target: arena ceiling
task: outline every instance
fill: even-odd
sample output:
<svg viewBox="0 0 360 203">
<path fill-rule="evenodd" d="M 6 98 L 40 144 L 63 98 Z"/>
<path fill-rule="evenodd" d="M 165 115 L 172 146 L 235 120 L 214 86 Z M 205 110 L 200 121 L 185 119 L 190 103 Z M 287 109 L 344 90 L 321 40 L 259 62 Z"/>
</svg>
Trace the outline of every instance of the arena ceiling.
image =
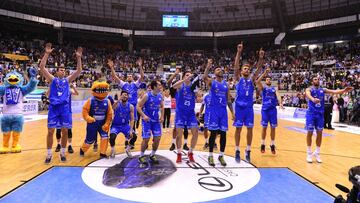
<svg viewBox="0 0 360 203">
<path fill-rule="evenodd" d="M 130 1 L 126 0 L 2 0 L 0 3 L 0 8 L 53 19 L 61 21 L 113 27 L 138 30 L 159 30 L 163 29 L 161 24 L 162 14 L 182 14 L 189 15 L 189 28 L 186 30 L 195 31 L 224 31 L 245 29 L 266 28 L 273 28 L 281 31 L 285 31 L 301 23 L 338 17 L 360 13 L 360 0 L 134 0 Z"/>
</svg>

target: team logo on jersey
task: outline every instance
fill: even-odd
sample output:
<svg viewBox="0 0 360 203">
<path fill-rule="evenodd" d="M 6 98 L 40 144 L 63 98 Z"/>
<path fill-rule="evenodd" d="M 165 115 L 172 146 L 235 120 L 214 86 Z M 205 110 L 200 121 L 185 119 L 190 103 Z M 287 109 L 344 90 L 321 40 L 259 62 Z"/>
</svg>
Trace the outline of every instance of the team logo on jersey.
<svg viewBox="0 0 360 203">
<path fill-rule="evenodd" d="M 228 167 L 222 167 L 219 163 L 214 167 L 209 167 L 207 162 L 208 152 L 194 152 L 196 162 L 192 163 L 188 161 L 186 152 L 182 152 L 182 156 L 183 160 L 182 164 L 175 164 L 176 152 L 165 150 L 160 150 L 156 152 L 159 164 L 153 165 L 148 158 L 148 164 L 144 166 L 140 166 L 137 159 L 138 154 L 131 160 L 124 154 L 117 155 L 114 159 L 101 159 L 91 164 L 82 171 L 82 178 L 85 184 L 96 191 L 120 199 L 141 202 L 174 202 L 174 196 L 168 195 L 169 191 L 175 191 L 179 194 L 187 194 L 176 196 L 176 202 L 193 202 L 212 201 L 238 195 L 254 187 L 260 180 L 260 174 L 257 168 L 243 161 L 239 164 L 235 162 L 234 158 L 225 155 L 224 157 Z M 219 155 L 214 154 L 215 158 Z"/>
</svg>

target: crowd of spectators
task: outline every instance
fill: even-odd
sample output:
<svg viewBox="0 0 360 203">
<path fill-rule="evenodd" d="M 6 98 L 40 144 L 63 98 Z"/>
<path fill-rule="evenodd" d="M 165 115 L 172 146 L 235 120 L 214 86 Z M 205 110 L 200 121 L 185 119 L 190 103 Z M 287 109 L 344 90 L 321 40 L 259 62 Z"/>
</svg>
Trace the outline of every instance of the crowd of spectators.
<svg viewBox="0 0 360 203">
<path fill-rule="evenodd" d="M 341 46 L 331 45 L 313 49 L 308 48 L 280 50 L 266 50 L 266 66 L 271 67 L 273 84 L 283 91 L 283 105 L 288 106 L 306 108 L 306 102 L 304 91 L 310 84 L 310 77 L 315 74 L 320 78 L 320 84 L 324 87 L 332 89 L 342 88 L 349 85 L 354 86 L 354 91 L 348 95 L 343 95 L 349 97 L 343 106 L 351 112 L 359 97 L 360 71 L 360 43 L 357 39 Z M 75 82 L 76 87 L 90 88 L 94 80 L 105 77 L 108 81 L 112 80 L 110 72 L 106 65 L 108 57 L 114 61 L 116 71 L 125 79 L 126 74 L 139 73 L 139 67 L 135 64 L 139 57 L 143 58 L 146 81 L 156 78 L 166 80 L 164 72 L 173 71 L 180 66 L 183 70 L 190 69 L 195 73 L 201 74 L 204 70 L 206 60 L 210 57 L 214 59 L 215 65 L 223 68 L 231 89 L 235 89 L 235 83 L 232 77 L 232 65 L 235 51 L 227 50 L 219 50 L 216 54 L 200 50 L 187 51 L 181 50 L 165 50 L 155 52 L 149 49 L 138 50 L 130 53 L 114 45 L 85 44 L 83 58 L 83 71 L 81 75 Z M 45 41 L 30 39 L 25 40 L 15 36 L 0 33 L 0 53 L 23 55 L 27 56 L 29 60 L 21 61 L 10 60 L 2 54 L 0 58 L 0 76 L 2 79 L 9 70 L 25 71 L 28 66 L 37 66 L 41 58 Z M 68 43 L 61 46 L 54 44 L 55 49 L 48 60 L 48 67 L 51 73 L 55 75 L 56 67 L 63 64 L 67 69 L 68 74 L 75 69 L 76 64 L 74 54 L 77 44 Z M 257 58 L 257 50 L 246 50 L 243 61 L 255 65 Z M 48 84 L 44 77 L 38 76 L 40 81 L 39 86 L 47 86 Z M 314 65 L 317 61 L 331 61 L 328 63 Z"/>
</svg>

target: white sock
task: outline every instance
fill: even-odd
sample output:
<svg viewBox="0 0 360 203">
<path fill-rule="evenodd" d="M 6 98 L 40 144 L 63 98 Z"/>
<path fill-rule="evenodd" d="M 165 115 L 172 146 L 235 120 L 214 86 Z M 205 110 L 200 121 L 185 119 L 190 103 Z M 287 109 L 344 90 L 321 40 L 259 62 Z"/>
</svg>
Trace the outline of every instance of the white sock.
<svg viewBox="0 0 360 203">
<path fill-rule="evenodd" d="M 141 151 L 140 153 L 140 157 L 144 156 L 144 152 Z"/>
<path fill-rule="evenodd" d="M 220 156 L 223 156 L 224 154 L 225 153 L 220 151 Z"/>
<path fill-rule="evenodd" d="M 65 155 L 65 151 L 67 151 L 65 149 L 67 148 L 61 148 L 61 155 Z"/>
<path fill-rule="evenodd" d="M 320 152 L 320 147 L 317 146 L 315 152 L 315 153 L 319 154 Z"/>
<path fill-rule="evenodd" d="M 184 139 L 184 144 L 187 144 L 187 139 Z"/>
<path fill-rule="evenodd" d="M 68 146 L 72 146 L 72 144 L 70 143 L 68 143 Z"/>
<path fill-rule="evenodd" d="M 208 143 L 209 143 L 209 138 L 206 138 L 205 142 Z"/>
<path fill-rule="evenodd" d="M 111 151 L 115 151 L 115 147 L 111 147 Z"/>
<path fill-rule="evenodd" d="M 261 141 L 261 145 L 265 145 L 265 140 L 263 138 Z"/>
<path fill-rule="evenodd" d="M 150 156 L 151 156 L 155 155 L 156 151 L 154 150 L 152 150 Z"/>
<path fill-rule="evenodd" d="M 47 155 L 50 156 L 52 155 L 52 153 L 51 149 L 47 149 Z"/>
<path fill-rule="evenodd" d="M 240 151 L 240 147 L 238 146 L 236 146 L 236 151 Z"/>
<path fill-rule="evenodd" d="M 246 151 L 250 151 L 251 149 L 251 147 L 252 146 L 248 145 L 247 144 Z"/>
<path fill-rule="evenodd" d="M 189 148 L 189 153 L 192 153 L 193 151 L 193 149 L 191 148 Z"/>
<path fill-rule="evenodd" d="M 307 153 L 310 154 L 311 154 L 311 146 L 307 146 Z"/>
<path fill-rule="evenodd" d="M 209 156 L 213 156 L 213 152 L 209 152 Z"/>
<path fill-rule="evenodd" d="M 175 144 L 176 140 L 176 138 L 173 138 L 172 140 L 172 144 Z"/>
<path fill-rule="evenodd" d="M 271 145 L 275 145 L 275 140 L 271 140 Z"/>
<path fill-rule="evenodd" d="M 182 150 L 181 148 L 179 149 L 177 149 L 177 153 L 180 154 L 181 154 Z"/>
</svg>

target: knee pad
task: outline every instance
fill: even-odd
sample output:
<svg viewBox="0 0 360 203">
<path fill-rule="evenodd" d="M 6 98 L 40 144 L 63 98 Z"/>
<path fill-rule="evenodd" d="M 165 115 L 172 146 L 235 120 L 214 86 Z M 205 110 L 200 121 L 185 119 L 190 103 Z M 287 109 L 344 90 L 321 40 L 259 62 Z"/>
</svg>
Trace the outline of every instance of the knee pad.
<svg viewBox="0 0 360 203">
<path fill-rule="evenodd" d="M 134 146 L 135 143 L 137 139 L 137 135 L 134 133 L 133 132 L 133 136 L 129 143 Z"/>
<path fill-rule="evenodd" d="M 68 138 L 72 138 L 72 129 L 70 127 L 68 130 Z"/>
<path fill-rule="evenodd" d="M 115 140 L 117 136 L 115 133 L 111 133 L 110 136 L 110 137 L 109 141 L 111 146 L 115 146 Z"/>
<path fill-rule="evenodd" d="M 56 129 L 56 138 L 59 139 L 61 138 L 61 129 Z"/>
</svg>

